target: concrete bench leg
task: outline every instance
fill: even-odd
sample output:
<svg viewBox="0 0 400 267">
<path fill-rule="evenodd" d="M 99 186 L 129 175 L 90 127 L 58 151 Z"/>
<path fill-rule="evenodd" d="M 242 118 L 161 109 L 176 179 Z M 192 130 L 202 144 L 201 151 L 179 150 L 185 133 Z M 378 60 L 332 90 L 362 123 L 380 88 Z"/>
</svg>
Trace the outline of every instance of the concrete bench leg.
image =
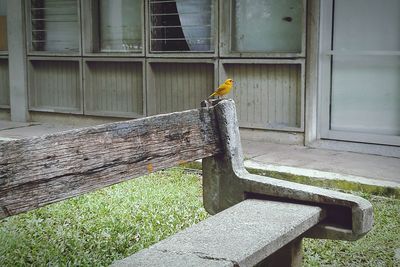
<svg viewBox="0 0 400 267">
<path fill-rule="evenodd" d="M 302 246 L 302 238 L 297 238 L 286 245 L 268 257 L 260 263 L 255 266 L 258 267 L 300 267 L 302 264 L 302 253 L 303 255 Z"/>
</svg>

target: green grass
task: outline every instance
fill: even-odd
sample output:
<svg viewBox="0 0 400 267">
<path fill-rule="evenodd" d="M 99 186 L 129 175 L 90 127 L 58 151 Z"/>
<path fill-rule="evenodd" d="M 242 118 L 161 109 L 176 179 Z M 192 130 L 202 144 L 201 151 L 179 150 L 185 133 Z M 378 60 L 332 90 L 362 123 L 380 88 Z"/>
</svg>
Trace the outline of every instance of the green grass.
<svg viewBox="0 0 400 267">
<path fill-rule="evenodd" d="M 200 180 L 198 175 L 186 173 L 181 169 L 173 169 L 165 172 L 160 172 L 113 186 L 109 188 L 54 204 L 23 214 L 8 218 L 0 222 L 0 266 L 24 266 L 28 265 L 41 266 L 103 266 L 111 264 L 115 260 L 128 256 L 165 238 L 180 230 L 198 222 L 208 216 L 202 206 L 201 197 L 202 193 Z"/>
<path fill-rule="evenodd" d="M 177 168 L 129 181 L 106 189 L 58 203 L 0 221 L 0 266 L 106 266 L 117 259 L 121 259 L 207 217 L 201 203 L 201 179 L 197 174 L 186 172 L 182 169 Z M 370 200 L 374 207 L 375 223 L 374 229 L 359 241 L 353 242 L 305 239 L 304 266 L 400 266 L 400 261 L 395 259 L 395 250 L 400 248 L 400 200 L 365 194 L 361 195 Z"/>
<path fill-rule="evenodd" d="M 369 195 L 360 195 L 369 200 L 372 204 L 374 208 L 374 218 L 375 220 L 373 229 L 364 237 L 356 241 L 339 241 L 311 239 L 304 239 L 304 266 L 369 266 L 373 267 L 378 266 L 400 266 L 400 254 L 397 259 L 395 255 L 396 250 L 400 253 L 400 199 Z"/>
</svg>

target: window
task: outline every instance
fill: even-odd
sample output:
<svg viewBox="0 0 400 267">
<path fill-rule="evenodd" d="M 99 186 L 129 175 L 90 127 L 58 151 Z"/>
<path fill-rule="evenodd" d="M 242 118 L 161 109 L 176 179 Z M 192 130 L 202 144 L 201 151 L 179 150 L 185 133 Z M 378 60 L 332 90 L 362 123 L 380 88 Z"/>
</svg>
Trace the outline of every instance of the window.
<svg viewBox="0 0 400 267">
<path fill-rule="evenodd" d="M 31 0 L 31 5 L 30 9 L 31 15 L 31 49 L 35 51 L 62 52 L 70 53 L 79 52 L 80 38 L 79 29 L 78 0 Z"/>
<path fill-rule="evenodd" d="M 359 131 L 390 135 L 400 135 L 400 80 L 399 76 L 400 70 L 400 58 L 393 55 L 395 51 L 400 51 L 400 19 L 396 10 L 400 10 L 400 4 L 398 0 L 387 0 L 385 6 L 372 0 L 363 1 L 357 0 L 352 0 L 345 3 L 339 1 L 335 2 L 334 11 L 332 50 L 339 53 L 332 56 L 331 130 Z M 339 55 L 342 51 L 347 51 L 347 55 Z M 357 9 L 364 11 L 355 15 Z M 358 6 L 362 3 L 366 4 L 362 7 Z"/>
<path fill-rule="evenodd" d="M 142 0 L 100 0 L 100 19 L 99 17 L 100 25 L 100 50 L 103 52 L 119 52 L 142 51 Z"/>
<path fill-rule="evenodd" d="M 272 0 L 231 0 L 222 2 L 222 10 L 229 10 L 228 14 L 223 13 L 222 20 L 221 50 L 222 54 L 236 56 L 271 57 L 304 57 L 305 43 L 305 12 L 306 0 L 284 0 L 280 1 Z"/>
<path fill-rule="evenodd" d="M 0 0 L 0 51 L 6 51 L 7 49 L 7 15 L 7 1 L 5 0 Z"/>
<path fill-rule="evenodd" d="M 167 51 L 174 52 L 213 52 L 214 48 L 213 27 L 213 18 L 214 6 L 212 0 L 178 0 L 174 1 L 156 0 L 150 0 L 150 50 L 153 52 Z"/>
<path fill-rule="evenodd" d="M 10 106 L 10 93 L 9 80 L 9 76 L 8 59 L 4 58 L 0 58 L 0 108 L 9 108 Z"/>
<path fill-rule="evenodd" d="M 298 0 L 291 0 L 279 1 L 273 0 L 265 1 L 243 0 L 235 0 L 233 5 L 232 24 L 232 50 L 240 52 L 301 52 L 302 23 L 302 2 Z"/>
<path fill-rule="evenodd" d="M 377 1 L 371 0 L 349 0 L 345 1 L 329 1 L 322 3 L 320 56 L 321 76 L 321 106 L 320 127 L 322 137 L 328 139 L 392 145 L 400 146 L 400 19 L 398 12 L 400 8 L 400 2 L 396 0 Z"/>
</svg>

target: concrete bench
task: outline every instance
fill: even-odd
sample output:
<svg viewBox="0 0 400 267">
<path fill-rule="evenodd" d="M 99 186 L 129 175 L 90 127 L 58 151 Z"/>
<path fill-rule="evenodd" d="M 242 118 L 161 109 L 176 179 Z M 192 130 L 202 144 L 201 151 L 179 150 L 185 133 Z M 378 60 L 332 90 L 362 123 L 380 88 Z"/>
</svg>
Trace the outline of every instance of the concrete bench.
<svg viewBox="0 0 400 267">
<path fill-rule="evenodd" d="M 243 157 L 235 108 L 233 100 L 214 101 L 210 106 L 204 101 L 203 108 L 199 109 L 156 116 L 135 120 L 108 124 L 34 138 L 11 141 L 0 144 L 0 219 L 58 201 L 98 189 L 154 171 L 203 158 L 203 199 L 206 210 L 211 214 L 216 214 L 208 219 L 128 258 L 115 262 L 114 265 L 145 266 L 290 266 L 301 265 L 301 241 L 303 237 L 355 240 L 367 233 L 372 228 L 373 216 L 371 204 L 363 198 L 333 191 L 250 174 L 243 168 Z"/>
<path fill-rule="evenodd" d="M 253 266 L 260 263 L 274 263 L 278 266 L 290 266 L 301 263 L 301 257 L 300 250 L 292 248 L 298 248 L 300 244 L 297 238 L 326 217 L 322 208 L 305 205 L 254 199 L 247 199 L 215 215 L 210 218 L 167 239 L 160 242 L 148 249 L 143 250 L 136 254 L 123 260 L 116 262 L 113 266 L 249 266 Z M 281 249 L 279 256 L 274 258 L 267 257 Z"/>
</svg>

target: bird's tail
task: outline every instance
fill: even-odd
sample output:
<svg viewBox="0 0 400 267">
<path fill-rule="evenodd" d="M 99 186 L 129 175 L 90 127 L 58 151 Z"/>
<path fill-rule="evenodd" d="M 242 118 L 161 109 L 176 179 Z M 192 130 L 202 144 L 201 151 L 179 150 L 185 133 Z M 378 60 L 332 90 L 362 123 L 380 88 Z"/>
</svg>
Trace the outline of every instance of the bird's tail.
<svg viewBox="0 0 400 267">
<path fill-rule="evenodd" d="M 208 98 L 208 99 L 216 95 L 216 92 L 213 92 Z"/>
</svg>

